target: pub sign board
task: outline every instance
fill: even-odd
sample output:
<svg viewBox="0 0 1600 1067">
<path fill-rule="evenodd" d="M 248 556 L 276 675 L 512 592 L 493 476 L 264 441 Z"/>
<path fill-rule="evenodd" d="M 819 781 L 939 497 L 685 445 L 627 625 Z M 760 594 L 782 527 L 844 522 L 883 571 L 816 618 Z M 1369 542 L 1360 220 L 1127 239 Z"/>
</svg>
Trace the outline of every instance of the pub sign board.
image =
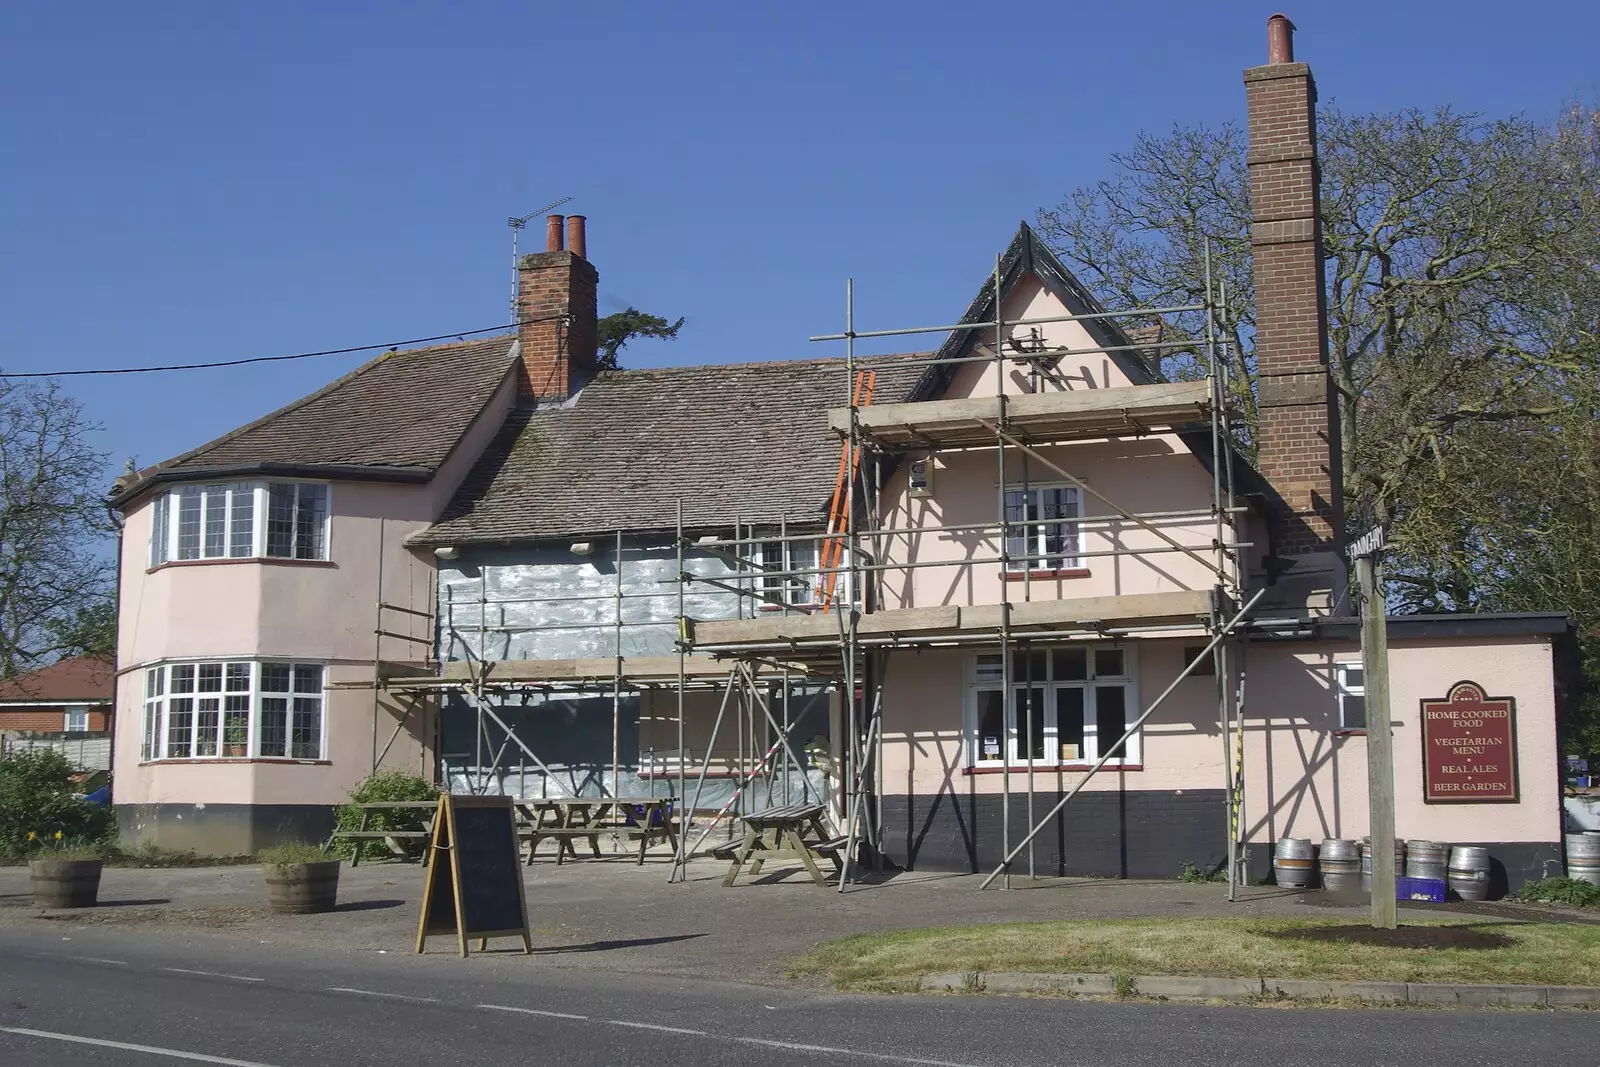
<svg viewBox="0 0 1600 1067">
<path fill-rule="evenodd" d="M 1482 686 L 1469 680 L 1455 683 L 1444 698 L 1421 700 L 1424 801 L 1428 803 L 1514 803 L 1519 800 L 1518 785 L 1514 697 L 1489 697 Z"/>
</svg>

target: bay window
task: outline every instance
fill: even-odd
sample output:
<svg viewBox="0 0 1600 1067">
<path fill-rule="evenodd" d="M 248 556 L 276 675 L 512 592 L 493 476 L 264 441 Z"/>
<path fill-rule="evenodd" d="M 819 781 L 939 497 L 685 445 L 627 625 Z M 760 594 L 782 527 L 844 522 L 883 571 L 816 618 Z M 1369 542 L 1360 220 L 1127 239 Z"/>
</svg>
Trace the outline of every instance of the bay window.
<svg viewBox="0 0 1600 1067">
<path fill-rule="evenodd" d="M 968 765 L 972 767 L 1018 765 L 1053 766 L 1093 762 L 1110 750 L 1109 765 L 1138 765 L 1142 758 L 1141 736 L 1136 732 L 1123 746 L 1114 748 L 1138 715 L 1132 648 L 1102 645 L 1069 645 L 1012 652 L 1010 689 L 1007 693 L 1000 654 L 980 653 L 973 660 L 969 692 Z"/>
<path fill-rule="evenodd" d="M 323 668 L 320 664 L 239 661 L 164 664 L 146 669 L 141 758 L 146 759 L 246 758 L 312 760 L 322 758 L 324 727 Z"/>
<path fill-rule="evenodd" d="M 149 562 L 153 566 L 172 561 L 263 558 L 326 560 L 329 486 L 315 482 L 183 484 L 159 495 L 152 503 L 153 512 Z"/>
<path fill-rule="evenodd" d="M 1007 488 L 1005 495 L 1005 520 L 1010 525 L 1006 539 L 1007 571 L 1069 570 L 1081 567 L 1079 523 L 1075 522 L 1052 522 L 1048 520 L 1077 519 L 1081 518 L 1081 493 L 1078 487 L 1065 484 Z"/>
</svg>

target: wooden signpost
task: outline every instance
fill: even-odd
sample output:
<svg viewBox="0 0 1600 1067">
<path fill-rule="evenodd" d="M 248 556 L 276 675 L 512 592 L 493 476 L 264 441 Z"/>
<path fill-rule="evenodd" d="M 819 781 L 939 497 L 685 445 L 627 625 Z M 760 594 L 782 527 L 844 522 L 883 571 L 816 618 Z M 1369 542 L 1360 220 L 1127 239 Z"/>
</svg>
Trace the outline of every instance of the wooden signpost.
<svg viewBox="0 0 1600 1067">
<path fill-rule="evenodd" d="M 468 956 L 468 939 L 479 938 L 479 951 L 486 950 L 488 937 L 521 937 L 525 954 L 532 951 L 518 849 L 513 801 L 509 796 L 467 796 L 446 794 L 440 797 L 431 843 L 432 853 L 419 919 L 416 952 L 423 953 L 427 936 L 455 933 L 461 957 Z"/>
<path fill-rule="evenodd" d="M 1364 674 L 1369 791 L 1371 878 L 1371 927 L 1378 929 L 1396 929 L 1397 922 L 1394 851 L 1395 815 L 1392 726 L 1389 703 L 1386 605 L 1379 554 L 1385 543 L 1385 529 L 1378 525 L 1350 543 L 1346 550 L 1355 570 L 1361 606 L 1361 648 Z"/>
</svg>

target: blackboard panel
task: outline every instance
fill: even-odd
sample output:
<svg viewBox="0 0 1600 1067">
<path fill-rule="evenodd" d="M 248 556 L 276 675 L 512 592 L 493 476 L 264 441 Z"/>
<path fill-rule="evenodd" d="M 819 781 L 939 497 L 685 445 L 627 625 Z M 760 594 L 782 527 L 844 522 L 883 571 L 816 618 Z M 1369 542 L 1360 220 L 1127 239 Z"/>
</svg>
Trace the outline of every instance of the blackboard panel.
<svg viewBox="0 0 1600 1067">
<path fill-rule="evenodd" d="M 457 932 L 457 917 L 449 847 L 450 843 L 447 817 L 441 812 L 436 820 L 433 852 L 427 872 L 427 912 L 424 918 L 423 930 L 428 934 L 453 933 Z"/>
<path fill-rule="evenodd" d="M 459 873 L 461 932 L 466 937 L 521 930 L 525 927 L 522 902 L 521 869 L 517 854 L 513 807 L 510 798 L 472 798 L 473 803 L 463 804 L 460 799 L 452 798 L 452 844 Z M 482 804 L 484 800 L 504 801 L 491 806 Z"/>
</svg>

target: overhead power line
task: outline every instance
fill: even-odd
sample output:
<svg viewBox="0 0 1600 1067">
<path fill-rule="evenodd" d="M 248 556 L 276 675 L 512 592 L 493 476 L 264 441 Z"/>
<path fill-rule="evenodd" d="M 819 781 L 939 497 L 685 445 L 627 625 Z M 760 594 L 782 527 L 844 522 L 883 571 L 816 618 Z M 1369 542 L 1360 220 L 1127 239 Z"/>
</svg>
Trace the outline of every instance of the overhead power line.
<svg viewBox="0 0 1600 1067">
<path fill-rule="evenodd" d="M 0 372 L 0 378 L 23 379 L 75 376 L 136 374 L 231 367 L 260 363 L 277 362 L 356 353 L 384 349 L 392 349 L 435 341 L 458 339 L 510 329 L 520 325 L 514 322 L 498 326 L 448 333 L 426 337 L 326 350 L 198 363 L 117 368 L 77 369 L 15 373 Z M 526 320 L 524 322 L 554 321 L 565 316 L 548 316 L 543 318 Z"/>
</svg>

